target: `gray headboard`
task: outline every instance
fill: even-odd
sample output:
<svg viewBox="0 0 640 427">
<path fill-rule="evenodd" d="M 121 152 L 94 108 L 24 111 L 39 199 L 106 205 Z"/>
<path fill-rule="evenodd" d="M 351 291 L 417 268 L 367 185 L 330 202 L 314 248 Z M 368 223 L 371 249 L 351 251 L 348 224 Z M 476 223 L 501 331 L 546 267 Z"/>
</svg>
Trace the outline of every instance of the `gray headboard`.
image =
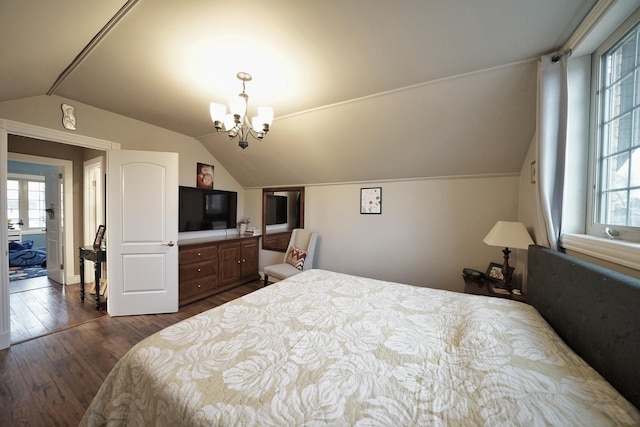
<svg viewBox="0 0 640 427">
<path fill-rule="evenodd" d="M 640 280 L 597 266 L 562 253 L 538 246 L 530 246 L 528 252 L 527 301 L 535 307 L 565 342 L 634 405 L 640 409 L 640 365 L 637 361 L 640 354 Z"/>
</svg>

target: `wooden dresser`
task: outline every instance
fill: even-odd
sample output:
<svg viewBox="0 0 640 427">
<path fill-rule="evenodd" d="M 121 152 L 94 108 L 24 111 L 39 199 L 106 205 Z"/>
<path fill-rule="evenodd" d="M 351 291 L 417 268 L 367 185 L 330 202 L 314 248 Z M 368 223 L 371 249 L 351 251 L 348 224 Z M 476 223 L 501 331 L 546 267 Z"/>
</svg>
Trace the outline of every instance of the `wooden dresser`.
<svg viewBox="0 0 640 427">
<path fill-rule="evenodd" d="M 263 238 L 264 247 L 270 250 L 274 250 L 284 252 L 287 250 L 290 240 L 292 233 L 291 229 L 289 231 L 267 234 Z"/>
<path fill-rule="evenodd" d="M 259 279 L 259 236 L 243 237 L 236 236 L 224 238 L 198 239 L 179 243 L 179 302 L 181 306 L 242 284 Z"/>
</svg>

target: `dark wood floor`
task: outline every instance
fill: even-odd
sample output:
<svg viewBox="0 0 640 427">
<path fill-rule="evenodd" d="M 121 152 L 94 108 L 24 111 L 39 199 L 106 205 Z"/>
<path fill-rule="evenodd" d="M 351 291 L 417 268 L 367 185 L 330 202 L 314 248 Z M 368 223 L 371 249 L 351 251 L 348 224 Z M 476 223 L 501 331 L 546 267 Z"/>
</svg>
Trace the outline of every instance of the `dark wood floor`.
<svg viewBox="0 0 640 427">
<path fill-rule="evenodd" d="M 15 344 L 65 328 L 75 326 L 102 316 L 106 314 L 104 310 L 96 311 L 93 302 L 94 295 L 87 295 L 84 304 L 80 302 L 79 290 L 80 284 L 64 286 L 50 280 L 46 277 L 39 277 L 10 283 L 11 344 Z"/>
<path fill-rule="evenodd" d="M 155 315 L 112 317 L 103 315 L 66 328 L 37 338 L 29 339 L 0 352 L 0 423 L 4 426 L 77 426 L 104 379 L 115 364 L 131 347 L 146 337 L 176 322 L 254 291 L 262 287 L 262 283 L 257 281 L 182 307 L 178 313 Z M 54 291 L 52 303 L 61 303 L 61 298 Z M 72 298 L 78 295 L 72 290 Z M 82 305 L 76 298 L 75 304 Z"/>
</svg>

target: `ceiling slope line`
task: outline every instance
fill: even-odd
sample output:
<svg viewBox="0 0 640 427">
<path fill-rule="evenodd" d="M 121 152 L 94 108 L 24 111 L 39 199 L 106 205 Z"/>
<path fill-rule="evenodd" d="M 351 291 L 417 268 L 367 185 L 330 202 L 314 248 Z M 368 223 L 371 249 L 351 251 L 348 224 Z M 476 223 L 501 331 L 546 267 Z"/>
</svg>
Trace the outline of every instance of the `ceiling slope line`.
<svg viewBox="0 0 640 427">
<path fill-rule="evenodd" d="M 58 77 L 46 94 L 49 96 L 53 95 L 57 89 L 73 72 L 107 35 L 124 16 L 136 5 L 139 0 L 128 0 L 118 11 L 91 40 Z"/>
<path fill-rule="evenodd" d="M 483 74 L 503 69 L 517 66 L 538 61 L 539 58 L 531 58 L 491 67 L 430 80 L 411 85 L 372 94 L 312 108 L 284 115 L 274 117 L 274 122 L 281 120 L 290 118 L 323 110 L 337 107 L 370 99 L 389 95 L 444 82 L 460 79 Z M 202 140 L 217 134 L 217 132 L 211 132 L 194 138 L 202 143 Z"/>
<path fill-rule="evenodd" d="M 424 181 L 460 180 L 502 178 L 517 177 L 522 174 L 519 172 L 507 172 L 503 173 L 497 173 L 450 175 L 443 175 L 428 177 L 429 176 L 418 177 L 396 178 L 383 179 L 330 182 L 309 183 L 287 184 L 243 187 L 244 190 L 251 190 L 267 188 L 294 187 L 317 187 L 330 186 L 353 185 L 366 185 L 403 182 Z"/>
</svg>

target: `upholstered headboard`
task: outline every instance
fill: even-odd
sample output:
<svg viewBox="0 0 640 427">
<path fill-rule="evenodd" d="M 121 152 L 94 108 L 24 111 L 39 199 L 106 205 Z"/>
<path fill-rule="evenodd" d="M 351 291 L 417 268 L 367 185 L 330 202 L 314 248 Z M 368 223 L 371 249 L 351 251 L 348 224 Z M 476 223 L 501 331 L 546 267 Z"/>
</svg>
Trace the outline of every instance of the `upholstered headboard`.
<svg viewBox="0 0 640 427">
<path fill-rule="evenodd" d="M 527 301 L 536 308 L 564 341 L 636 407 L 640 408 L 640 365 L 637 361 L 640 354 L 640 280 L 589 263 L 562 253 L 538 246 L 530 246 L 528 253 Z"/>
</svg>

